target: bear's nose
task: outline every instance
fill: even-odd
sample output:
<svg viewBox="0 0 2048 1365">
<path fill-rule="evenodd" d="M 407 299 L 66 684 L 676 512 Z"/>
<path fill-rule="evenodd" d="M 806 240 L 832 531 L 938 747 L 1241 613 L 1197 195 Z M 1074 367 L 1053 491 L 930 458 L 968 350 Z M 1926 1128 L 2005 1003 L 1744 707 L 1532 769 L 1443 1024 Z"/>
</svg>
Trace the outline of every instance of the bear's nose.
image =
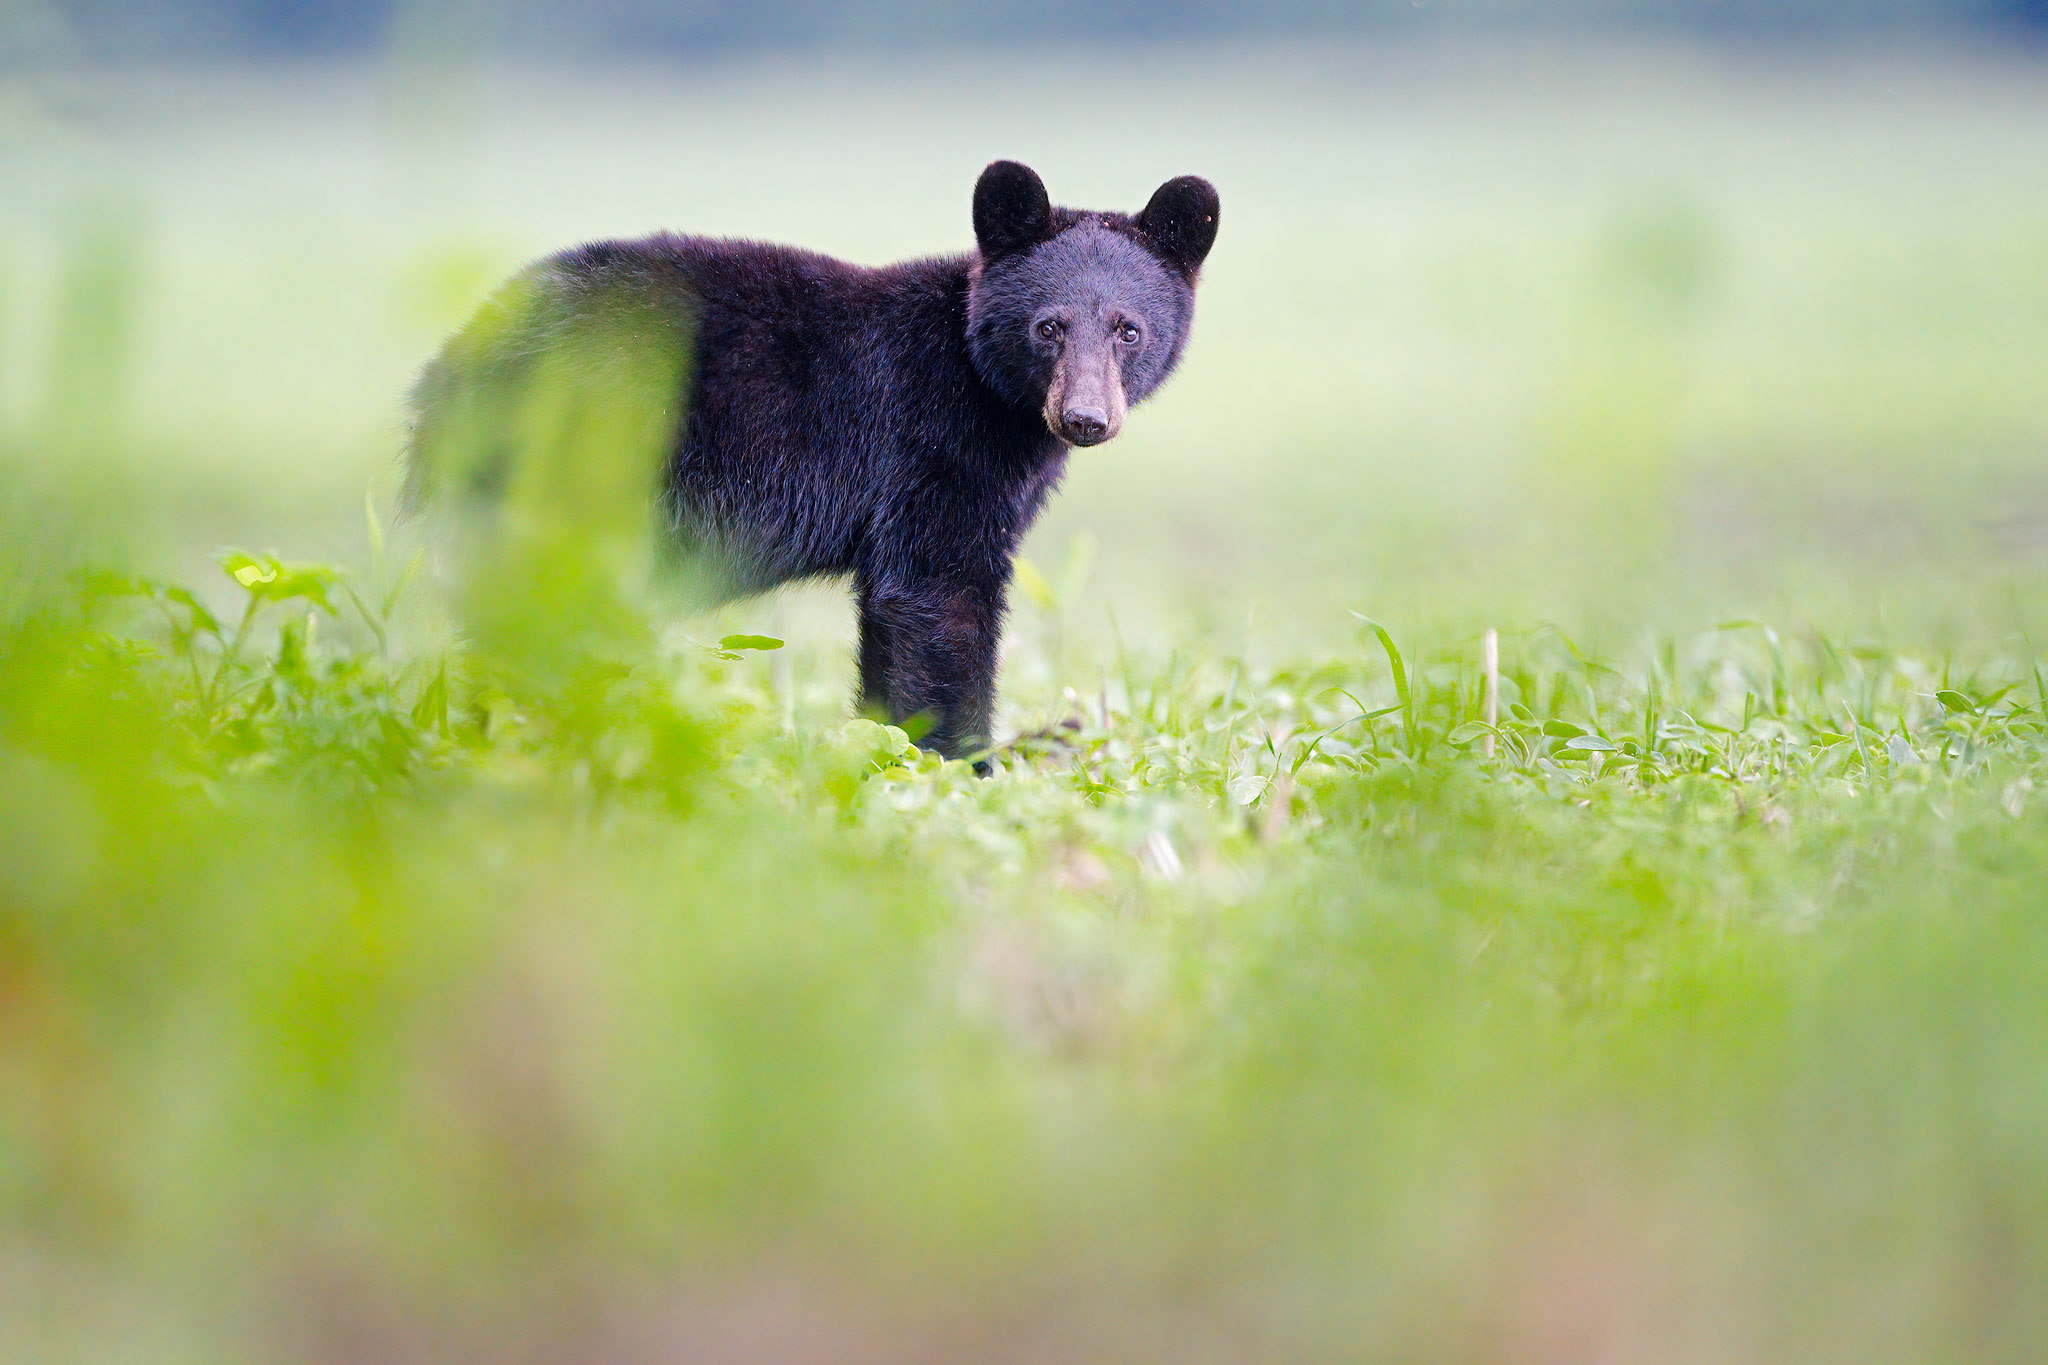
<svg viewBox="0 0 2048 1365">
<path fill-rule="evenodd" d="M 1070 439 L 1077 445 L 1088 446 L 1104 441 L 1108 433 L 1108 415 L 1099 409 L 1087 408 L 1077 408 L 1063 411 L 1062 422 Z"/>
</svg>

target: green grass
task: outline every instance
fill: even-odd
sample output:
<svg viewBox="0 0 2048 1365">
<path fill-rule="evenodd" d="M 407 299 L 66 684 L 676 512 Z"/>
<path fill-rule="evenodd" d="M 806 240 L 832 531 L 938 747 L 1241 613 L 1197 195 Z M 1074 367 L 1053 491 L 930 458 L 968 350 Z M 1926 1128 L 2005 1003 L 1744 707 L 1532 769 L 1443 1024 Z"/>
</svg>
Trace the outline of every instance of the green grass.
<svg viewBox="0 0 2048 1365">
<path fill-rule="evenodd" d="M 1476 641 L 1426 651 L 1363 628 L 1354 647 L 1295 667 L 1119 659 L 1051 736 L 1022 742 L 989 782 L 775 684 L 764 641 L 554 644 L 544 669 L 467 649 L 389 653 L 385 585 L 234 555 L 248 629 L 159 584 L 104 577 L 40 601 L 11 628 L 0 672 L 6 763 L 6 1184 L 10 1255 L 31 1287 L 9 1334 L 24 1356 L 134 1352 L 130 1330 L 193 1350 L 492 1357 L 537 1339 L 577 1358 L 652 1334 L 733 1335 L 757 1349 L 976 1351 L 999 1337 L 1034 1353 L 1154 1350 L 1527 1359 L 1558 1335 L 1637 1358 L 2023 1358 L 2041 1344 L 2048 1154 L 2043 694 L 2029 658 L 1987 658 L 1967 666 L 1741 625 L 1600 662 L 1549 630 L 1505 641 L 1495 757 L 1483 757 Z"/>
<path fill-rule="evenodd" d="M 153 213 L 84 208 L 58 132 L 5 144 L 32 193 L 1 210 L 1 346 L 0 614 L 0 1358 L 27 1360 L 821 1360 L 2036 1361 L 2048 1340 L 2048 671 L 2037 657 L 2042 255 L 2035 76 L 2001 67 L 1818 66 L 1731 94 L 1702 57 L 1550 54 L 1501 93 L 1495 57 L 1270 54 L 1147 59 L 1233 84 L 1182 100 L 1180 130 L 1073 157 L 1066 174 L 1106 201 L 1132 172 L 1212 171 L 1232 203 L 1189 370 L 1072 480 L 1020 579 L 1004 687 L 1011 746 L 985 782 L 850 714 L 843 606 L 813 594 L 679 617 L 574 558 L 537 560 L 523 593 L 384 515 L 402 378 L 503 263 L 646 207 L 614 172 L 641 158 L 709 201 L 677 223 L 797 238 L 870 257 L 945 245 L 978 161 L 1100 123 L 924 72 L 905 82 L 828 69 L 542 82 L 529 120 L 437 153 L 358 129 L 360 73 L 294 88 L 170 77 L 161 127 L 90 82 L 31 94 L 100 111 L 101 163 Z M 468 210 L 394 177 L 360 234 L 310 212 L 407 157 L 483 184 Z M 207 194 L 252 164 L 284 184 L 209 207 Z M 1567 98 L 1589 71 L 1623 84 L 1649 70 L 1658 91 Z M 1486 726 L 1485 628 L 1499 629 L 1498 724 Z M 886 214 L 860 187 L 900 157 Z M 849 89 L 868 97 L 842 124 L 811 117 Z"/>
</svg>

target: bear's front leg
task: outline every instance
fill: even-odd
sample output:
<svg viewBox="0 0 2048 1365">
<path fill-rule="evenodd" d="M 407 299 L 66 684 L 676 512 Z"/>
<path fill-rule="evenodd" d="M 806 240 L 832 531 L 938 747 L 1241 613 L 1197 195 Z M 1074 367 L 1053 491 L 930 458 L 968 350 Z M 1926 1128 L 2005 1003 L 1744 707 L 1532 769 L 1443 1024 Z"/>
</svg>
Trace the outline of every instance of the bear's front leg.
<svg viewBox="0 0 2048 1365">
<path fill-rule="evenodd" d="M 990 738 L 997 656 L 1007 576 L 990 575 L 982 579 L 863 577 L 859 584 L 861 710 L 911 730 L 918 743 L 949 758 L 969 758 L 987 749 Z"/>
</svg>

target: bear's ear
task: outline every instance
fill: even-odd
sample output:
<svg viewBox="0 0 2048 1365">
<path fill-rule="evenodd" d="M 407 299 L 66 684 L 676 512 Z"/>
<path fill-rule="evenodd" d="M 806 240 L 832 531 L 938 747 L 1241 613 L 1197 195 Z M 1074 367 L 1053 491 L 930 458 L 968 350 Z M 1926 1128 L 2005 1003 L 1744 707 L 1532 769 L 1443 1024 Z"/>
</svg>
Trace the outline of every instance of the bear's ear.
<svg viewBox="0 0 2048 1365">
<path fill-rule="evenodd" d="M 973 199 L 973 224 L 978 245 L 985 262 L 1033 246 L 1050 237 L 1052 216 L 1048 194 L 1040 177 L 1028 167 L 1013 161 L 995 161 L 983 171 L 975 187 Z"/>
<path fill-rule="evenodd" d="M 1212 184 L 1197 176 L 1180 176 L 1160 186 L 1135 221 L 1161 258 L 1191 280 L 1213 246 L 1218 229 L 1221 199 Z"/>
</svg>

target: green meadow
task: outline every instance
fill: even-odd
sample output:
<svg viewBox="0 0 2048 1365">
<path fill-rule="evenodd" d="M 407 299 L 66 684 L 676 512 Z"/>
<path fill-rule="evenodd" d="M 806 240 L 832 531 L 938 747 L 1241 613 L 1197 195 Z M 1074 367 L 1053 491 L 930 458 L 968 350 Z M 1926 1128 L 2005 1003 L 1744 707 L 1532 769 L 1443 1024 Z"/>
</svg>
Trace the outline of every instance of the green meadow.
<svg viewBox="0 0 2048 1365">
<path fill-rule="evenodd" d="M 19 73 L 0 86 L 0 1361 L 780 1361 L 2025 1362 L 2048 1357 L 2048 435 L 2048 67 L 1985 50 L 1762 51 L 1499 43 L 1163 50 L 1112 61 L 1050 51 L 576 68 L 458 66 L 404 50 L 375 65 Z M 1060 202 L 1131 209 L 1171 174 L 1208 175 L 1225 201 L 1187 364 L 1112 445 L 1079 452 L 1018 573 L 993 778 L 919 752 L 904 731 L 850 719 L 852 611 L 829 585 L 694 613 L 618 570 L 643 548 L 596 532 L 510 545 L 488 565 L 396 509 L 406 384 L 499 278 L 558 245 L 663 228 L 791 241 L 869 263 L 966 247 L 972 178 L 998 155 L 1033 163 Z"/>
</svg>

